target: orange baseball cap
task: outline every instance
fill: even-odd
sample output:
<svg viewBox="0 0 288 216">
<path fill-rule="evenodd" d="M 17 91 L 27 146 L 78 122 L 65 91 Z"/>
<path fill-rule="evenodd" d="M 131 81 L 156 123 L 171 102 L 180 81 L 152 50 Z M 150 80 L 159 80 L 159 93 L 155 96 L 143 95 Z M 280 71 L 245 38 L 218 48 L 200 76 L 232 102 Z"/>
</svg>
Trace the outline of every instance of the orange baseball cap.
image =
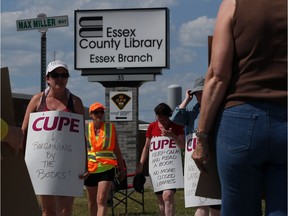
<svg viewBox="0 0 288 216">
<path fill-rule="evenodd" d="M 105 110 L 105 108 L 100 102 L 96 102 L 92 104 L 91 104 L 89 109 L 89 113 L 93 112 L 94 110 L 99 109 Z"/>
</svg>

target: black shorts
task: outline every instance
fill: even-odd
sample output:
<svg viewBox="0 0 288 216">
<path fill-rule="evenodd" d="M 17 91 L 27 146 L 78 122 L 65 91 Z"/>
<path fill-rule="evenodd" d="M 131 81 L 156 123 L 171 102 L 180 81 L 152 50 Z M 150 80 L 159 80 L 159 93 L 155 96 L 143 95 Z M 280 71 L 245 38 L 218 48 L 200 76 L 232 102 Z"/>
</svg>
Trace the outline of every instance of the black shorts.
<svg viewBox="0 0 288 216">
<path fill-rule="evenodd" d="M 221 210 L 221 205 L 210 205 L 209 207 L 213 209 L 220 210 Z"/>
<path fill-rule="evenodd" d="M 115 176 L 115 168 L 112 168 L 112 169 L 99 173 L 93 173 L 89 175 L 87 179 L 85 179 L 84 184 L 86 186 L 92 187 L 97 186 L 100 181 L 113 181 Z"/>
</svg>

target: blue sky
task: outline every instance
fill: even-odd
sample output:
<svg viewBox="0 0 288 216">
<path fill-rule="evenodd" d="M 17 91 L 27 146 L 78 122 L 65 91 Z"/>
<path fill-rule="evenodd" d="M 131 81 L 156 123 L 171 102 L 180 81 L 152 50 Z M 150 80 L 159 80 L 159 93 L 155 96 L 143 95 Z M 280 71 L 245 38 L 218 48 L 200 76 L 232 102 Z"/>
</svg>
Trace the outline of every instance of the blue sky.
<svg viewBox="0 0 288 216">
<path fill-rule="evenodd" d="M 41 35 L 37 30 L 23 31 L 17 31 L 16 26 L 16 20 L 29 19 L 36 18 L 39 13 L 45 13 L 48 17 L 53 16 L 69 15 L 69 26 L 61 28 L 53 28 L 48 30 L 47 35 L 47 63 L 54 59 L 54 55 L 68 64 L 71 76 L 69 81 L 68 88 L 82 99 L 84 106 L 88 106 L 96 100 L 105 103 L 104 95 L 105 89 L 100 83 L 94 82 L 88 82 L 86 77 L 81 76 L 81 72 L 74 69 L 74 10 L 97 9 L 142 8 L 167 7 L 170 12 L 170 68 L 162 70 L 162 75 L 157 75 L 156 81 L 144 83 L 139 89 L 139 119 L 150 122 L 155 119 L 153 111 L 154 107 L 161 102 L 167 102 L 167 87 L 173 84 L 182 86 L 182 98 L 184 97 L 186 89 L 191 88 L 194 80 L 197 76 L 205 75 L 208 64 L 208 54 L 207 37 L 213 34 L 215 20 L 221 0 L 96 0 L 64 0 L 60 1 L 56 0 L 45 1 L 41 0 L 11 0 L 7 1 L 1 0 L 1 67 L 8 67 L 10 72 L 10 77 L 12 92 L 17 93 L 34 94 L 40 91 L 40 76 L 41 72 L 40 63 L 40 53 Z M 196 101 L 191 101 L 190 108 Z"/>
</svg>

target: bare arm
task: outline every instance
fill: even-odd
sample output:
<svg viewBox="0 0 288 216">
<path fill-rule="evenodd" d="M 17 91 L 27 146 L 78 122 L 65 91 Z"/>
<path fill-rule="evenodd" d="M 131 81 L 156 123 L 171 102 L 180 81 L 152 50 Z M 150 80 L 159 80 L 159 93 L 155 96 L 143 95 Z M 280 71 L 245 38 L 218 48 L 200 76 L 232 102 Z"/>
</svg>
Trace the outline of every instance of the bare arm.
<svg viewBox="0 0 288 216">
<path fill-rule="evenodd" d="M 144 145 L 141 156 L 140 161 L 136 169 L 136 174 L 144 172 L 143 171 L 143 166 L 147 158 L 149 153 L 149 149 L 151 140 L 151 138 L 146 137 L 145 145 Z"/>
<path fill-rule="evenodd" d="M 116 130 L 115 131 L 116 141 L 115 150 L 114 148 L 114 153 L 116 156 L 118 164 L 119 170 L 120 168 L 119 173 L 119 179 L 120 181 L 124 179 L 125 171 L 125 165 L 123 159 L 122 153 L 120 148 L 119 146 Z"/>
<path fill-rule="evenodd" d="M 202 98 L 200 116 L 198 125 L 198 129 L 200 132 L 209 133 L 213 124 L 215 120 L 216 115 L 222 102 L 224 97 L 231 78 L 233 54 L 234 50 L 232 28 L 232 19 L 235 7 L 234 0 L 223 0 L 219 10 L 214 32 L 212 48 L 212 53 L 210 65 L 207 72 Z M 195 161 L 202 162 L 206 160 L 209 154 L 208 143 L 206 138 L 199 138 L 197 146 L 192 156 Z"/>
<path fill-rule="evenodd" d="M 185 97 L 181 104 L 179 106 L 180 109 L 185 109 L 189 102 L 193 99 L 193 95 L 191 95 L 191 91 L 189 88 L 186 92 Z"/>
<path fill-rule="evenodd" d="M 232 64 L 234 47 L 233 43 L 233 39 L 231 23 L 234 11 L 234 1 L 230 0 L 223 0 L 223 1 L 220 7 L 216 23 L 215 30 L 213 38 L 212 51 L 211 62 L 207 74 L 205 81 L 204 89 L 202 97 L 201 111 L 198 126 L 199 131 L 210 132 L 213 123 L 217 112 L 223 99 L 231 78 Z"/>
<path fill-rule="evenodd" d="M 34 95 L 31 99 L 26 109 L 25 115 L 22 124 L 22 128 L 21 126 L 23 136 L 22 137 L 21 145 L 21 149 L 25 155 L 26 143 L 27 133 L 29 121 L 30 113 L 31 113 L 35 112 L 40 103 L 40 100 L 42 93 L 37 93 L 39 94 Z"/>
<path fill-rule="evenodd" d="M 192 90 L 188 89 L 186 92 L 185 97 L 179 106 L 175 108 L 171 117 L 171 120 L 176 123 L 180 125 L 185 126 L 186 121 L 187 123 L 188 114 L 188 110 L 187 112 L 186 107 L 193 98 L 193 95 L 191 95 Z"/>
</svg>

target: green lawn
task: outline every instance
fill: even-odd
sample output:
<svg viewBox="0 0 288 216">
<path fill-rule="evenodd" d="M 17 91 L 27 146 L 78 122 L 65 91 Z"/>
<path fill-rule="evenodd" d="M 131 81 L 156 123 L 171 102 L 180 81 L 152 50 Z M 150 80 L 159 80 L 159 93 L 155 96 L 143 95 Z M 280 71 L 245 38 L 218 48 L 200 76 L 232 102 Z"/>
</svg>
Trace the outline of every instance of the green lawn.
<svg viewBox="0 0 288 216">
<path fill-rule="evenodd" d="M 128 211 L 127 215 L 130 216 L 136 215 L 139 216 L 143 215 L 150 216 L 158 216 L 159 214 L 156 196 L 152 190 L 153 189 L 145 189 L 145 196 L 144 200 L 145 204 L 145 213 L 142 213 L 142 209 L 141 205 L 138 204 L 131 200 L 128 201 Z M 183 190 L 177 190 L 176 195 L 175 193 L 176 207 L 176 215 L 182 216 L 189 215 L 194 215 L 195 208 L 185 208 L 184 205 L 184 199 Z M 84 196 L 80 198 L 76 198 L 74 203 L 74 207 L 73 216 L 89 216 L 88 211 L 87 200 L 86 196 L 86 192 L 84 189 Z M 126 215 L 125 212 L 125 208 L 124 204 L 120 204 L 114 209 L 115 216 L 122 216 Z M 134 192 L 132 196 L 136 199 L 140 199 L 141 198 L 141 194 Z M 109 216 L 113 215 L 112 214 L 111 208 L 109 208 L 108 213 Z"/>
</svg>

